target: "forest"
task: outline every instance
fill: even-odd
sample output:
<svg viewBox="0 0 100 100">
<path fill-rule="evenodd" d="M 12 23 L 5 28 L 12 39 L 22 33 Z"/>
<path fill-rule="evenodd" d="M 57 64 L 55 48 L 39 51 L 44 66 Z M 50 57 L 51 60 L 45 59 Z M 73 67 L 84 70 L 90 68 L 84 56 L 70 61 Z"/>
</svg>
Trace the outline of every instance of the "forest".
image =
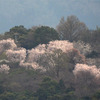
<svg viewBox="0 0 100 100">
<path fill-rule="evenodd" d="M 72 15 L 66 18 L 62 17 L 58 25 L 54 28 L 47 26 L 40 25 L 38 26 L 33 26 L 32 28 L 28 29 L 26 28 L 22 25 L 12 27 L 9 31 L 4 33 L 5 34 L 0 34 L 0 100 L 100 100 L 100 27 L 97 26 L 96 29 L 92 30 L 89 29 L 84 22 L 81 22 L 76 16 Z"/>
</svg>

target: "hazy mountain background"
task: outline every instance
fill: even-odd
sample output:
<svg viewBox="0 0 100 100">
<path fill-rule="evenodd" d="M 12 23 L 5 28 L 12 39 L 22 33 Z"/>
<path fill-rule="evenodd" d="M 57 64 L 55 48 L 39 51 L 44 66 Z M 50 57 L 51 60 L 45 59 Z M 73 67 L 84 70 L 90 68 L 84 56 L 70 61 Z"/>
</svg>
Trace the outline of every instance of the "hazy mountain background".
<svg viewBox="0 0 100 100">
<path fill-rule="evenodd" d="M 65 16 L 63 17 L 67 18 L 67 16 L 74 15 L 76 16 L 87 25 L 90 29 L 94 29 L 96 26 L 96 25 L 100 26 L 100 0 L 0 0 L 0 33 L 3 33 L 7 31 L 11 28 L 18 25 L 23 25 L 27 28 L 29 28 L 33 26 L 34 25 L 47 25 L 55 28 L 58 24 L 62 16 Z"/>
</svg>

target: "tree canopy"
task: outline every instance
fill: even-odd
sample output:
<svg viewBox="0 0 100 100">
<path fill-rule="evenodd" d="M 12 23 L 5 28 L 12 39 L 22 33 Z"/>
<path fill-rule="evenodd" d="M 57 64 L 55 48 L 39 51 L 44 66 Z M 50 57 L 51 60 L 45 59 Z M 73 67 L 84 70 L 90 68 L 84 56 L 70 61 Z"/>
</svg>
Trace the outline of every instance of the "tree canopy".
<svg viewBox="0 0 100 100">
<path fill-rule="evenodd" d="M 60 21 L 60 22 L 57 27 L 57 31 L 59 34 L 60 39 L 69 40 L 69 41 L 73 41 L 80 38 L 82 35 L 82 34 L 86 32 L 88 28 L 87 27 L 83 22 L 80 22 L 80 21 L 77 17 L 72 15 L 73 16 L 68 16 L 66 20 L 65 20 L 63 16 Z"/>
</svg>

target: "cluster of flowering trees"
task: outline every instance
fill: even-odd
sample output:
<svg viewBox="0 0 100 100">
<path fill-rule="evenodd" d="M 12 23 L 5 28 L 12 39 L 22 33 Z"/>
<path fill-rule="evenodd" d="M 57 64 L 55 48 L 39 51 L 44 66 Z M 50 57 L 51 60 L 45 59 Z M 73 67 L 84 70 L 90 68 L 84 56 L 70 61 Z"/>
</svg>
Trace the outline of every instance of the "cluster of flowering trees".
<svg viewBox="0 0 100 100">
<path fill-rule="evenodd" d="M 65 40 L 61 41 L 57 40 L 55 41 L 51 41 L 47 44 L 41 44 L 34 48 L 30 50 L 26 50 L 25 48 L 18 48 L 14 42 L 14 40 L 10 39 L 6 39 L 8 40 L 1 40 L 0 43 L 1 52 L 6 52 L 7 59 L 11 62 L 19 62 L 20 67 L 21 65 L 26 67 L 27 65 L 28 67 L 31 66 L 33 68 L 38 68 L 46 66 L 47 65 L 41 64 L 41 65 L 38 63 L 43 62 L 44 59 L 46 59 L 45 61 L 47 62 L 48 66 L 52 66 L 56 65 L 57 61 L 55 61 L 61 58 L 65 58 L 64 57 L 65 54 L 67 58 L 65 59 L 67 60 L 66 63 L 69 60 L 70 63 L 74 63 L 74 64 L 78 63 L 82 63 L 84 62 L 85 64 L 85 57 L 79 53 L 81 53 L 81 51 L 83 51 L 82 54 L 85 52 L 85 53 L 89 51 L 89 50 L 86 51 L 87 44 L 86 46 L 84 45 L 81 46 L 80 45 L 84 43 L 76 43 L 75 42 L 75 47 L 76 45 L 77 44 L 78 46 L 79 50 L 79 51 L 75 49 L 74 48 L 73 43 L 69 42 Z M 65 53 L 62 57 L 58 57 L 63 54 L 64 52 Z M 58 50 L 61 50 L 59 53 Z M 40 59 L 40 58 L 42 58 L 41 62 Z M 52 59 L 51 61 L 50 63 L 50 59 Z M 61 63 L 61 61 L 58 62 Z M 52 65 L 53 64 L 54 62 L 54 65 Z M 79 48 L 79 46 L 81 47 Z"/>
<path fill-rule="evenodd" d="M 46 59 L 48 66 L 47 67 L 50 65 L 48 63 L 49 61 L 50 60 L 45 57 L 42 56 L 49 54 L 47 55 L 49 55 L 53 54 L 55 50 L 56 50 L 60 49 L 61 51 L 66 53 L 70 51 L 73 47 L 73 44 L 67 41 L 61 41 L 55 40 L 57 41 L 52 41 L 48 43 L 50 44 L 42 44 L 41 46 L 41 44 L 37 46 L 37 47 L 27 51 L 27 55 L 26 53 L 27 56 L 25 60 L 26 61 L 21 61 L 20 65 L 22 65 L 26 67 L 28 65 L 29 68 L 29 65 L 34 68 L 36 69 L 40 68 L 39 69 L 45 70 L 48 68 L 45 68 L 46 65 L 38 63 L 41 62 L 37 60 L 40 60 L 41 56 L 43 60 L 44 59 L 46 58 L 47 60 Z M 56 59 L 58 59 L 57 57 Z"/>
<path fill-rule="evenodd" d="M 3 50 L 4 46 L 5 48 L 6 49 L 1 51 L 5 52 L 4 51 L 6 52 L 6 54 L 8 61 L 13 62 L 19 62 L 19 65 L 22 66 L 29 67 L 29 66 L 33 68 L 38 69 L 38 68 L 41 69 L 41 67 L 44 71 L 44 68 L 42 68 L 46 65 L 38 65 L 37 60 L 38 62 L 38 60 L 42 55 L 47 54 L 49 55 L 55 53 L 54 51 L 58 50 L 59 49 L 63 52 L 67 54 L 67 53 L 72 51 L 73 47 L 73 43 L 71 43 L 67 41 L 57 41 L 59 40 L 49 42 L 49 44 L 45 44 L 39 45 L 37 47 L 30 50 L 26 50 L 25 48 L 17 48 L 16 43 L 15 45 L 14 40 L 10 39 L 6 39 L 8 40 L 4 40 L 0 41 L 0 43 Z M 59 57 L 57 58 L 56 56 L 56 59 L 59 59 Z M 49 60 L 50 59 L 46 60 L 48 62 Z M 54 63 L 56 63 L 55 61 Z M 56 54 L 57 56 L 57 53 Z"/>
<path fill-rule="evenodd" d="M 32 50 L 26 50 L 25 48 L 21 48 L 17 47 L 13 40 L 11 39 L 7 39 L 9 40 L 1 40 L 0 43 L 0 52 L 6 52 L 7 60 L 11 63 L 17 62 L 20 65 L 18 66 L 24 67 L 28 69 L 33 69 L 31 68 L 38 69 L 39 69 L 43 71 L 50 72 L 52 73 L 50 74 L 57 76 L 55 77 L 60 78 L 60 74 L 61 75 L 63 74 L 61 72 L 65 70 L 69 70 L 68 71 L 66 74 L 70 72 L 74 77 L 75 82 L 76 94 L 83 96 L 84 93 L 84 96 L 92 94 L 93 93 L 100 88 L 100 69 L 95 66 L 92 66 L 86 65 L 85 58 L 85 54 L 89 52 L 90 48 L 89 46 L 84 44 L 84 43 L 75 43 L 75 46 L 77 47 L 76 45 L 80 45 L 80 49 L 78 46 L 78 49 L 80 50 L 75 49 L 73 45 L 73 43 L 66 41 L 65 40 L 61 41 L 55 40 L 57 41 L 51 41 L 47 44 L 41 44 L 36 47 L 31 49 Z M 10 67 L 7 65 L 4 64 L 0 66 L 0 73 L 4 72 L 7 73 L 9 72 Z M 89 47 L 88 50 L 86 50 L 86 47 Z M 70 67 L 73 66 L 72 68 Z M 82 55 L 83 53 L 84 55 Z M 82 47 L 81 45 L 82 44 Z M 79 92 L 80 91 L 82 92 Z M 92 90 L 92 93 L 91 92 Z"/>
<path fill-rule="evenodd" d="M 12 50 L 16 48 L 17 47 L 14 41 L 15 40 L 9 39 L 5 40 L 1 40 L 0 43 L 0 55 L 6 57 L 4 56 L 6 51 L 8 50 Z M 0 67 L 0 73 L 4 73 L 8 74 L 10 69 L 10 67 L 6 64 L 1 64 Z M 8 64 L 9 61 L 5 59 L 0 59 L 0 63 L 5 62 L 7 62 Z M 2 57 L 1 56 L 1 58 L 2 58 Z"/>
</svg>

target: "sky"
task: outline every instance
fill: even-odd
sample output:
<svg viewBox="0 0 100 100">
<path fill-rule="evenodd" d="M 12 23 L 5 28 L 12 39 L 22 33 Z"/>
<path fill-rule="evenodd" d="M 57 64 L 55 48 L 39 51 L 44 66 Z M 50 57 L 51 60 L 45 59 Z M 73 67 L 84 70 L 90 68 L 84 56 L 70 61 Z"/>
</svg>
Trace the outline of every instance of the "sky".
<svg viewBox="0 0 100 100">
<path fill-rule="evenodd" d="M 85 23 L 89 29 L 96 29 L 96 26 L 99 26 L 100 28 L 100 0 L 0 0 L 0 33 L 3 33 L 9 31 L 9 29 L 15 26 L 23 25 L 27 28 L 31 28 L 33 26 L 43 25 L 52 27 L 56 28 L 56 27 L 59 23 L 61 18 L 64 17 L 65 19 L 69 16 L 74 15 L 78 17 L 80 21 Z"/>
</svg>

